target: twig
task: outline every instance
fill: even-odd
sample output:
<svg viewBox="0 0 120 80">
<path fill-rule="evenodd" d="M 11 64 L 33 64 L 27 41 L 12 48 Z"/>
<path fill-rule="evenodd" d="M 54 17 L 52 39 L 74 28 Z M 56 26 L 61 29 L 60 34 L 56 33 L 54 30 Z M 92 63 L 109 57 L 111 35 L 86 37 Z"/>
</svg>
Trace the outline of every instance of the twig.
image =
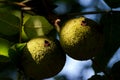
<svg viewBox="0 0 120 80">
<path fill-rule="evenodd" d="M 8 1 L 4 0 L 6 1 L 0 1 L 0 3 L 2 3 L 8 5 L 16 5 L 22 7 L 27 6 L 23 3 L 21 2 L 14 2 Z"/>
<path fill-rule="evenodd" d="M 120 13 L 120 10 L 108 10 L 104 11 L 96 11 L 84 12 L 71 13 L 70 13 L 63 15 L 63 16 L 67 15 L 65 16 L 73 16 L 82 15 L 95 14 L 99 14 L 112 13 Z"/>
<path fill-rule="evenodd" d="M 23 16 L 24 18 L 23 14 L 23 10 L 21 10 L 21 15 L 20 24 L 20 28 L 19 39 L 19 43 L 21 43 L 21 42 L 22 38 L 21 40 L 22 35 L 22 31 L 23 21 Z"/>
</svg>

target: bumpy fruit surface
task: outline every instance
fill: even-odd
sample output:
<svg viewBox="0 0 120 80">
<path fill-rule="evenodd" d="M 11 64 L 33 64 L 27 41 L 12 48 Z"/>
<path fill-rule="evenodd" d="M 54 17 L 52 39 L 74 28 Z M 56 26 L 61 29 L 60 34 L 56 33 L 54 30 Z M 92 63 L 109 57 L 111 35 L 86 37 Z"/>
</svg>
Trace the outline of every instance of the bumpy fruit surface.
<svg viewBox="0 0 120 80">
<path fill-rule="evenodd" d="M 31 40 L 30 40 L 24 48 L 23 50 L 22 63 L 21 61 L 23 68 L 23 69 L 26 75 L 30 77 L 35 79 L 36 80 L 40 80 L 44 78 L 47 78 L 55 76 L 55 75 L 61 71 L 64 65 L 66 60 L 66 56 L 63 51 L 59 44 L 59 42 L 55 40 L 56 41 L 52 40 L 51 40 L 47 38 L 36 38 Z"/>
<path fill-rule="evenodd" d="M 67 53 L 69 56 L 75 59 L 80 60 L 85 60 L 89 59 L 93 57 L 100 52 L 103 46 L 103 41 L 104 43 L 102 31 L 98 28 L 98 24 L 94 21 L 90 19 L 83 17 L 78 17 L 80 18 L 75 18 L 68 21 L 64 24 L 60 32 L 60 42 L 63 48 Z"/>
</svg>

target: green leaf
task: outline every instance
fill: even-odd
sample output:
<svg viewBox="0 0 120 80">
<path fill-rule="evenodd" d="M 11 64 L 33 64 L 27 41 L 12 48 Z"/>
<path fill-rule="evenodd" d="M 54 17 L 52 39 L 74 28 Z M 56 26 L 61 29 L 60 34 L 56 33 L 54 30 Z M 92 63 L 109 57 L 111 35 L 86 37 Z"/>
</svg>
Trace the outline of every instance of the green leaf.
<svg viewBox="0 0 120 80">
<path fill-rule="evenodd" d="M 47 36 L 54 28 L 48 21 L 45 17 L 41 16 L 39 16 L 35 15 L 37 16 L 32 16 L 28 19 L 24 25 L 24 30 L 29 39 L 41 36 Z"/>
<path fill-rule="evenodd" d="M 26 44 L 27 43 L 16 43 L 18 44 L 14 44 L 9 50 L 9 55 L 12 62 L 18 67 L 20 64 L 20 62 L 22 54 L 21 53 Z"/>
<path fill-rule="evenodd" d="M 23 24 L 27 23 L 25 22 L 33 15 L 26 13 L 22 14 L 24 15 L 23 20 Z"/>
<path fill-rule="evenodd" d="M 120 7 L 120 0 L 103 0 L 112 8 Z"/>
<path fill-rule="evenodd" d="M 93 65 L 94 70 L 97 72 L 99 72 L 105 70 L 109 61 L 113 55 L 114 55 L 116 51 L 120 46 L 120 21 L 119 23 L 120 14 L 118 13 L 109 13 L 104 15 L 103 15 L 101 19 L 101 24 L 104 28 L 105 42 L 104 48 L 101 54 L 94 58 Z"/>
<path fill-rule="evenodd" d="M 15 43 L 15 47 L 17 51 L 17 52 L 21 52 L 26 45 L 26 43 L 17 43 L 16 45 Z"/>
<path fill-rule="evenodd" d="M 20 22 L 19 18 L 15 16 L 8 12 L 4 11 L 0 11 L 0 33 L 4 35 L 10 36 L 15 35 L 19 32 L 19 26 Z"/>
<path fill-rule="evenodd" d="M 24 26 L 23 25 L 22 28 L 22 36 L 21 36 L 23 41 L 28 41 L 29 39 L 24 30 Z M 26 22 L 32 15 L 25 13 L 24 12 L 23 24 L 24 25 Z"/>
<path fill-rule="evenodd" d="M 8 53 L 9 53 L 10 43 L 8 40 L 1 38 L 0 39 L 0 62 L 8 62 L 10 59 Z"/>
<path fill-rule="evenodd" d="M 24 30 L 24 25 L 22 28 L 22 32 L 21 36 L 22 40 L 23 41 L 27 42 L 29 39 Z"/>
</svg>

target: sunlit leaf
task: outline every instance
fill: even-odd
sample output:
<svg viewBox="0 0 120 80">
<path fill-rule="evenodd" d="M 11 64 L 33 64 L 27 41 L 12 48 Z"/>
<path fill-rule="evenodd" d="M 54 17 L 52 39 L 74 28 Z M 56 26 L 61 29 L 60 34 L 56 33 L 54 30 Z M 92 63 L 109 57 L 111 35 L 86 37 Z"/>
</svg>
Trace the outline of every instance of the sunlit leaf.
<svg viewBox="0 0 120 80">
<path fill-rule="evenodd" d="M 6 12 L 2 11 L 4 12 L 0 11 L 0 33 L 6 35 L 11 36 L 17 34 L 19 31 L 19 26 L 20 22 L 19 18 L 13 15 L 8 12 Z"/>
<path fill-rule="evenodd" d="M 8 40 L 1 38 L 0 39 L 0 62 L 6 62 L 10 60 L 8 53 L 9 53 L 10 43 Z"/>
<path fill-rule="evenodd" d="M 40 36 L 47 36 L 54 28 L 47 20 L 45 17 L 41 16 L 31 16 L 26 22 L 24 25 L 24 30 L 29 39 L 34 38 Z"/>
</svg>

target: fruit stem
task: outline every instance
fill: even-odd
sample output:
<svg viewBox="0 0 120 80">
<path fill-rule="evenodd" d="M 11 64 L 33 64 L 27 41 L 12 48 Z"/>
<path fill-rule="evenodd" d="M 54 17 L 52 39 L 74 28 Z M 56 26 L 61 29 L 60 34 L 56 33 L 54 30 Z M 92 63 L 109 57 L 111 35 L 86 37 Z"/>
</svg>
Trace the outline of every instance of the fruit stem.
<svg viewBox="0 0 120 80">
<path fill-rule="evenodd" d="M 59 34 L 60 32 L 60 28 L 59 23 L 61 20 L 60 19 L 56 19 L 54 23 L 56 29 Z"/>
</svg>

